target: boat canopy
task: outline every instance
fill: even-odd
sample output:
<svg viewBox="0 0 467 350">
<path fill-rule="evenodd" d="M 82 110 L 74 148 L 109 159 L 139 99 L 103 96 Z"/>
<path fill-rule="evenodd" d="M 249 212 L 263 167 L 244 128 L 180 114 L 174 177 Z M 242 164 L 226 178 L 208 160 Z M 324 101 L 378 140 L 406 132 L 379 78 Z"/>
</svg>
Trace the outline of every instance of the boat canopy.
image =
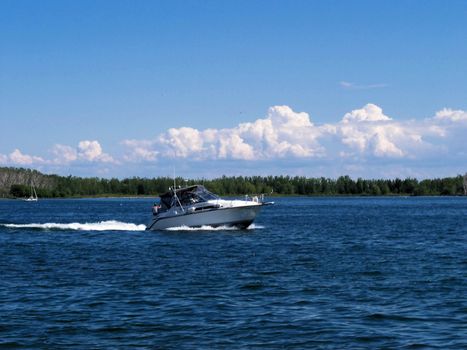
<svg viewBox="0 0 467 350">
<path fill-rule="evenodd" d="M 161 195 L 160 196 L 162 206 L 167 209 L 181 204 L 183 206 L 191 205 L 197 203 L 206 202 L 209 200 L 216 200 L 220 198 L 218 196 L 208 191 L 204 186 L 200 185 L 196 185 L 188 187 L 172 190 Z"/>
</svg>

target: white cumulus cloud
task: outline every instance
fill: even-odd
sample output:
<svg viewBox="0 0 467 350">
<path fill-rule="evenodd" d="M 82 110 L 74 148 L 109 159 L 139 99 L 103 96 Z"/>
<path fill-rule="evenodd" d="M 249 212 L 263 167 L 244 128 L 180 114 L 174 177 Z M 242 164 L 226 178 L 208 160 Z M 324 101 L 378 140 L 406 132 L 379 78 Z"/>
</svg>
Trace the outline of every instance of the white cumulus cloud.
<svg viewBox="0 0 467 350">
<path fill-rule="evenodd" d="M 92 162 L 98 162 L 111 163 L 115 161 L 110 155 L 103 152 L 100 143 L 97 141 L 91 141 L 85 140 L 79 142 L 78 147 L 77 157 L 80 159 Z"/>
<path fill-rule="evenodd" d="M 152 149 L 154 144 L 154 141 L 144 140 L 125 140 L 121 143 L 131 151 L 123 157 L 124 159 L 131 162 L 136 161 L 153 161 L 157 159 L 158 152 Z"/>
<path fill-rule="evenodd" d="M 467 122 L 467 112 L 462 110 L 454 110 L 447 108 L 442 109 L 444 110 L 438 111 L 435 115 L 434 120 L 438 121 L 459 122 Z"/>
<path fill-rule="evenodd" d="M 271 106 L 264 117 L 223 128 L 197 129 L 191 126 L 169 129 L 150 139 L 129 139 L 121 141 L 124 153 L 119 155 L 106 154 L 98 140 L 83 140 L 75 147 L 57 144 L 52 147 L 50 159 L 24 154 L 18 148 L 9 154 L 0 154 L 0 164 L 50 166 L 54 171 L 61 166 L 79 169 L 93 169 L 99 173 L 105 165 L 107 171 L 115 171 L 117 165 L 143 162 L 145 167 L 153 167 L 156 162 L 163 165 L 165 160 L 176 158 L 186 162 L 188 168 L 193 160 L 220 173 L 259 172 L 255 160 L 262 160 L 261 173 L 293 173 L 293 167 L 302 174 L 340 175 L 349 171 L 362 176 L 367 168 L 375 169 L 372 176 L 391 176 L 390 170 L 407 174 L 426 174 L 433 170 L 427 167 L 435 167 L 444 174 L 456 171 L 466 171 L 461 167 L 467 163 L 467 152 L 465 148 L 465 136 L 467 132 L 467 111 L 445 108 L 424 119 L 397 120 L 397 116 L 387 115 L 380 106 L 370 103 L 344 114 L 338 122 L 321 124 L 311 119 L 308 113 L 294 111 L 290 106 Z M 219 159 L 225 162 L 211 162 Z"/>
<path fill-rule="evenodd" d="M 445 109 L 436 113 L 435 117 L 422 120 L 412 120 L 398 121 L 385 114 L 380 106 L 371 103 L 346 113 L 338 123 L 315 125 L 308 114 L 304 112 L 296 112 L 288 106 L 276 106 L 270 107 L 266 116 L 251 122 L 241 123 L 231 128 L 199 130 L 191 127 L 172 128 L 161 134 L 152 140 L 126 140 L 122 143 L 127 149 L 126 160 L 139 161 L 154 161 L 159 158 L 178 158 L 196 160 L 213 160 L 217 159 L 238 160 L 310 159 L 332 159 L 336 157 L 357 159 L 408 159 L 427 158 L 447 152 L 446 136 L 459 138 L 454 134 L 459 132 L 459 127 L 452 126 L 464 122 L 467 113 L 461 110 Z"/>
<path fill-rule="evenodd" d="M 204 140 L 201 132 L 196 129 L 189 127 L 183 127 L 178 129 L 174 128 L 169 129 L 165 134 L 160 136 L 158 140 L 161 145 L 165 145 L 169 149 L 164 153 L 168 156 L 171 156 L 185 158 L 191 155 L 199 153 L 203 151 L 203 146 Z M 170 154 L 171 151 L 174 154 Z"/>
<path fill-rule="evenodd" d="M 54 163 L 60 164 L 64 164 L 69 163 L 75 161 L 78 157 L 76 149 L 72 147 L 65 145 L 57 144 L 53 146 L 52 152 L 55 156 Z"/>
<path fill-rule="evenodd" d="M 51 152 L 53 155 L 53 159 L 49 161 L 51 164 L 60 165 L 64 165 L 81 162 L 104 163 L 118 163 L 111 155 L 104 153 L 99 142 L 95 140 L 91 141 L 85 140 L 79 142 L 77 147 L 73 147 L 68 145 L 56 144 L 52 147 Z"/>
<path fill-rule="evenodd" d="M 9 161 L 13 164 L 24 165 L 28 165 L 45 163 L 46 162 L 43 158 L 35 156 L 24 154 L 18 149 L 15 149 L 14 151 L 10 153 L 9 157 Z"/>
<path fill-rule="evenodd" d="M 391 118 L 383 114 L 382 108 L 374 104 L 369 103 L 362 108 L 361 109 L 357 109 L 345 114 L 341 122 L 347 123 L 354 122 L 365 122 L 382 121 L 386 121 L 391 120 Z"/>
<path fill-rule="evenodd" d="M 308 114 L 303 112 L 299 113 L 295 112 L 288 106 L 276 106 L 269 108 L 267 116 L 262 119 L 258 119 L 253 122 L 242 123 L 233 128 L 200 130 L 189 127 L 173 128 L 160 135 L 154 140 L 123 140 L 123 145 L 127 146 L 129 151 L 125 157 L 134 160 L 155 160 L 158 156 L 170 158 L 187 158 L 200 160 L 207 159 L 236 159 L 245 160 L 268 159 L 291 157 L 299 158 L 320 156 L 324 155 L 324 149 L 316 139 L 325 132 L 325 127 L 317 127 L 312 123 Z"/>
<path fill-rule="evenodd" d="M 389 117 L 385 115 L 379 106 L 372 104 L 367 104 L 363 108 L 354 110 L 349 113 L 346 113 L 341 121 L 337 126 L 337 132 L 341 139 L 342 143 L 352 149 L 362 153 L 366 153 L 378 157 L 401 157 L 408 154 L 403 149 L 403 145 L 411 144 L 421 142 L 421 136 L 408 127 L 394 121 Z"/>
</svg>

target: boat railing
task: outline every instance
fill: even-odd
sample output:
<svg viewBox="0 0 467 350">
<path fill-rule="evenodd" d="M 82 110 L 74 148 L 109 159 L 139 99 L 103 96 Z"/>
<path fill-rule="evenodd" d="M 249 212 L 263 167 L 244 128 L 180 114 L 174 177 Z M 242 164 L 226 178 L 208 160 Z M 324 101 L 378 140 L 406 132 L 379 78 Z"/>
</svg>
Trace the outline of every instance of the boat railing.
<svg viewBox="0 0 467 350">
<path fill-rule="evenodd" d="M 263 194 L 249 196 L 247 193 L 245 196 L 245 201 L 252 201 L 258 203 L 263 203 L 265 198 L 265 195 Z"/>
</svg>

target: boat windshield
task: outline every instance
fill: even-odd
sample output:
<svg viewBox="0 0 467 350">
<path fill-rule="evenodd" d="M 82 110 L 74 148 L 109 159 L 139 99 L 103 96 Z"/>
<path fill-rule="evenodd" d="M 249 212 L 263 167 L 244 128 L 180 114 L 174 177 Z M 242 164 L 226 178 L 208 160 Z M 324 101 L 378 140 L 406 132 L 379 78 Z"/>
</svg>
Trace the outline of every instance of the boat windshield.
<svg viewBox="0 0 467 350">
<path fill-rule="evenodd" d="M 188 189 L 184 191 L 182 190 L 177 192 L 178 197 L 182 206 L 190 205 L 198 203 L 206 202 L 210 200 L 216 200 L 220 198 L 207 190 L 202 186 L 196 186 L 196 187 Z"/>
<path fill-rule="evenodd" d="M 200 185 L 196 185 L 176 190 L 176 197 L 172 191 L 166 193 L 160 196 L 163 207 L 169 208 L 173 206 L 180 206 L 178 205 L 186 206 L 209 201 L 210 200 L 216 200 L 220 198 L 218 196 L 208 191 L 204 186 Z"/>
</svg>

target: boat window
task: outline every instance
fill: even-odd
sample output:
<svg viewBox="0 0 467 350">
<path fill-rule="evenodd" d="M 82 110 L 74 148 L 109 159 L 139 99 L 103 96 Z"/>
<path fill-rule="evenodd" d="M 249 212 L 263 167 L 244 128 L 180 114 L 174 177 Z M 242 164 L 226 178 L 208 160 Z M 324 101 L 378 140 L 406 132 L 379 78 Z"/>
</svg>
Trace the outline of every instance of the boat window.
<svg viewBox="0 0 467 350">
<path fill-rule="evenodd" d="M 212 200 L 216 200 L 220 198 L 219 197 L 205 189 L 204 187 L 200 186 L 195 191 L 198 196 L 204 201 Z"/>
<path fill-rule="evenodd" d="M 219 198 L 204 188 L 205 187 L 199 186 L 190 189 L 190 190 L 181 191 L 177 193 L 179 199 L 182 206 L 186 206 L 204 202 L 211 200 L 215 200 Z M 178 206 L 178 200 L 177 203 L 173 203 Z"/>
<path fill-rule="evenodd" d="M 181 203 L 183 206 L 190 205 L 203 201 L 195 194 L 197 193 L 191 192 L 185 192 L 181 194 L 180 198 L 179 198 Z"/>
<path fill-rule="evenodd" d="M 160 196 L 162 207 L 169 208 L 180 205 L 185 206 L 192 205 L 198 203 L 206 202 L 210 200 L 215 200 L 219 199 L 219 197 L 205 189 L 204 186 L 199 185 L 177 190 L 175 196 L 174 192 L 170 191 Z"/>
</svg>

